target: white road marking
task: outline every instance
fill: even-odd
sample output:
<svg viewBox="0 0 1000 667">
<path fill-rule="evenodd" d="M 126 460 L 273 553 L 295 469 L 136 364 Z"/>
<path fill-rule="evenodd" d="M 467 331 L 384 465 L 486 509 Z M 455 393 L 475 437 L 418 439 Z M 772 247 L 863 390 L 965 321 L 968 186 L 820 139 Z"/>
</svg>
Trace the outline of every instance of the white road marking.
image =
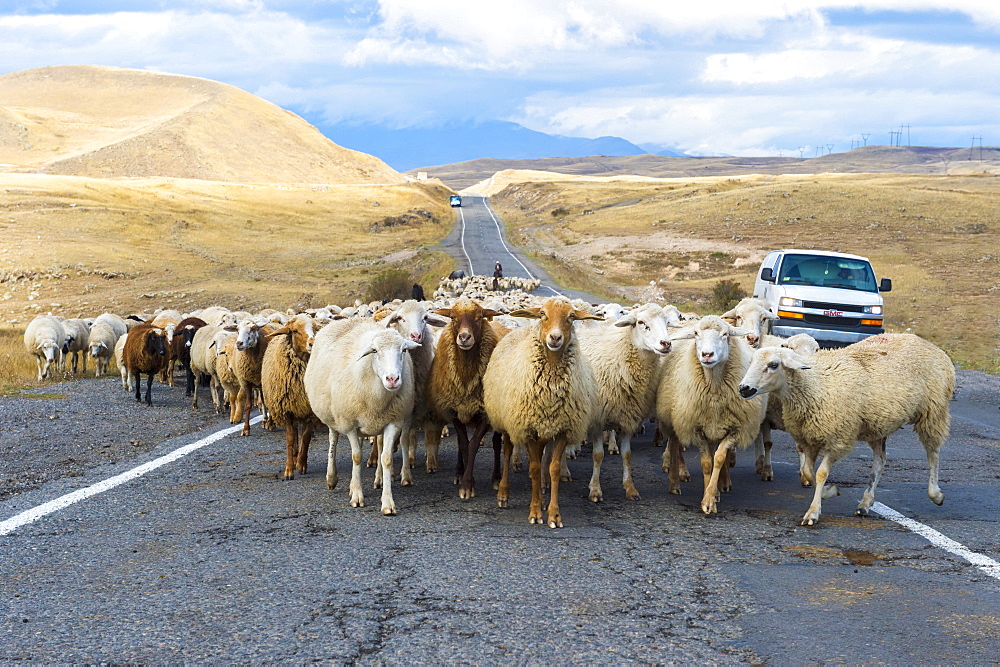
<svg viewBox="0 0 1000 667">
<path fill-rule="evenodd" d="M 242 429 L 244 425 L 240 424 L 216 432 L 195 442 L 179 448 L 170 453 L 148 462 L 130 470 L 87 487 L 70 493 L 18 514 L 0 523 L 0 536 L 7 535 L 21 527 L 85 499 L 116 487 L 139 477 L 151 471 L 168 464 Z M 250 420 L 251 424 L 259 423 L 264 417 L 258 416 Z"/>
<path fill-rule="evenodd" d="M 470 258 L 465 246 L 464 242 L 466 225 L 464 217 L 464 212 L 461 206 L 459 208 L 460 215 L 462 226 L 461 241 L 461 245 L 469 266 L 470 275 L 475 275 L 474 269 Z"/>
<path fill-rule="evenodd" d="M 488 198 L 483 198 L 483 204 L 493 220 L 497 230 L 499 239 L 504 249 L 524 270 L 530 279 L 536 279 L 528 269 L 510 250 L 504 241 L 503 234 L 500 228 L 499 223 L 495 215 L 494 215 L 488 202 Z M 545 287 L 559 296 L 564 297 L 564 295 L 556 289 L 546 285 L 542 287 Z"/>
<path fill-rule="evenodd" d="M 1000 563 L 984 555 L 972 551 L 963 545 L 935 530 L 915 520 L 906 517 L 895 510 L 879 502 L 875 502 L 871 508 L 876 513 L 905 527 L 923 537 L 936 546 L 962 558 L 974 565 L 993 578 L 1000 579 Z"/>
</svg>

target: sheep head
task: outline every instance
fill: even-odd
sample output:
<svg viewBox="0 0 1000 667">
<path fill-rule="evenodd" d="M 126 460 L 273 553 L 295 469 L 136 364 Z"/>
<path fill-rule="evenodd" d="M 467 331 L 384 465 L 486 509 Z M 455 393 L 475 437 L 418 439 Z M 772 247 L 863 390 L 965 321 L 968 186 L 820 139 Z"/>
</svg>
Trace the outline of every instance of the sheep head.
<svg viewBox="0 0 1000 667">
<path fill-rule="evenodd" d="M 403 339 L 399 332 L 393 329 L 376 332 L 367 338 L 367 347 L 358 360 L 362 361 L 367 357 L 371 357 L 371 367 L 373 372 L 379 379 L 386 390 L 392 392 L 398 391 L 403 385 L 403 372 L 405 368 L 405 362 L 404 355 L 411 349 L 419 347 L 418 343 Z"/>
<path fill-rule="evenodd" d="M 307 315 L 296 317 L 290 320 L 281 328 L 265 334 L 268 339 L 281 335 L 289 335 L 289 342 L 296 356 L 303 360 L 308 360 L 314 344 L 316 331 L 313 319 Z"/>
<path fill-rule="evenodd" d="M 809 356 L 816 353 L 820 348 L 819 344 L 810 334 L 801 333 L 790 337 L 782 342 L 781 347 L 790 349 L 801 357 Z"/>
<path fill-rule="evenodd" d="M 732 325 L 750 330 L 746 341 L 754 348 L 759 347 L 767 322 L 773 320 L 777 320 L 778 316 L 771 312 L 766 303 L 756 298 L 749 297 L 744 299 L 732 309 L 720 316 Z"/>
<path fill-rule="evenodd" d="M 573 308 L 569 302 L 560 298 L 551 298 L 540 307 L 516 310 L 510 313 L 511 316 L 539 319 L 538 332 L 539 341 L 551 352 L 557 352 L 561 350 L 571 342 L 573 333 L 572 323 L 577 320 L 594 320 L 603 321 L 602 317 Z"/>
<path fill-rule="evenodd" d="M 419 344 L 423 343 L 425 331 L 427 325 L 439 327 L 447 326 L 448 321 L 439 315 L 428 311 L 418 302 L 414 300 L 408 300 L 384 318 L 386 327 L 396 329 L 405 338 Z"/>
<path fill-rule="evenodd" d="M 733 326 L 719 316 L 708 315 L 689 326 L 682 327 L 680 332 L 671 336 L 670 340 L 694 339 L 696 352 L 698 361 L 704 368 L 709 369 L 728 360 L 730 339 L 749 335 L 750 331 Z"/>
<path fill-rule="evenodd" d="M 789 349 L 781 347 L 767 347 L 756 350 L 753 354 L 750 364 L 739 385 L 739 395 L 745 399 L 750 399 L 759 394 L 774 391 L 780 392 L 785 386 L 785 369 L 790 369 L 796 371 L 810 369 L 810 363 Z"/>
<path fill-rule="evenodd" d="M 613 324 L 617 327 L 630 327 L 633 344 L 639 349 L 653 352 L 659 355 L 663 355 L 669 352 L 672 344 L 670 340 L 669 327 L 680 324 L 679 317 L 675 316 L 656 304 L 646 304 L 631 311 L 627 311 Z"/>
<path fill-rule="evenodd" d="M 439 309 L 431 312 L 435 314 L 450 318 L 452 321 L 450 325 L 455 336 L 455 343 L 460 350 L 467 351 L 472 350 L 481 339 L 483 322 L 502 313 L 489 309 L 483 309 L 477 302 L 467 299 L 462 299 L 455 303 L 452 307 Z"/>
<path fill-rule="evenodd" d="M 146 341 L 146 349 L 151 354 L 159 356 L 166 356 L 167 350 L 167 343 L 166 332 L 160 328 L 150 328 L 147 334 Z"/>
</svg>

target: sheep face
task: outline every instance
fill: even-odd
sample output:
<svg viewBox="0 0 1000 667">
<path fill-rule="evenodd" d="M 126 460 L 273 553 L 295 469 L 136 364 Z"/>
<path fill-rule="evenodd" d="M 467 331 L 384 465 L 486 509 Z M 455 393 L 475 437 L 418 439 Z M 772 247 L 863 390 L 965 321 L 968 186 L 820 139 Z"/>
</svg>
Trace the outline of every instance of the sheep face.
<svg viewBox="0 0 1000 667">
<path fill-rule="evenodd" d="M 261 325 L 255 321 L 251 320 L 245 320 L 239 324 L 237 331 L 236 349 L 242 351 L 254 348 L 259 343 L 260 329 Z"/>
<path fill-rule="evenodd" d="M 773 313 L 760 302 L 755 299 L 751 300 L 745 300 L 732 309 L 720 316 L 731 324 L 751 331 L 746 337 L 751 347 L 758 348 L 767 322 L 773 320 L 777 320 L 778 316 Z"/>
<path fill-rule="evenodd" d="M 774 391 L 779 391 L 784 388 L 785 380 L 784 369 L 805 370 L 810 368 L 810 364 L 790 349 L 778 347 L 765 347 L 754 352 L 749 366 L 739 385 L 739 394 L 745 399 L 750 399 L 759 394 Z"/>
<path fill-rule="evenodd" d="M 167 340 L 165 330 L 157 328 L 150 331 L 146 341 L 147 350 L 153 355 L 166 356 Z"/>
<path fill-rule="evenodd" d="M 459 349 L 466 351 L 472 350 L 481 339 L 482 327 L 484 320 L 502 314 L 490 309 L 484 309 L 477 303 L 471 300 L 463 299 L 456 303 L 453 307 L 440 309 L 433 311 L 434 314 L 451 318 L 455 337 L 455 342 Z"/>
<path fill-rule="evenodd" d="M 361 355 L 360 360 L 370 357 L 373 372 L 380 380 L 387 391 L 394 392 L 399 390 L 403 384 L 403 374 L 405 367 L 404 355 L 411 349 L 415 348 L 420 345 L 410 340 L 405 340 L 394 330 L 388 330 L 377 334 L 370 339 L 370 347 Z"/>
<path fill-rule="evenodd" d="M 386 327 L 396 329 L 406 339 L 420 344 L 424 343 L 424 335 L 427 325 L 439 327 L 446 326 L 449 322 L 440 316 L 427 311 L 423 306 L 414 301 L 407 301 L 386 319 Z"/>
<path fill-rule="evenodd" d="M 603 304 L 596 309 L 596 313 L 609 322 L 616 322 L 625 316 L 627 312 L 624 307 L 616 303 L 611 303 L 607 304 Z"/>
<path fill-rule="evenodd" d="M 664 355 L 670 351 L 671 345 L 669 330 L 670 326 L 679 324 L 679 320 L 672 320 L 664 309 L 654 304 L 647 304 L 633 311 L 626 313 L 614 324 L 618 327 L 631 327 L 631 335 L 632 341 L 636 348 L 653 352 L 659 355 Z"/>
<path fill-rule="evenodd" d="M 56 358 L 56 351 L 58 347 L 54 341 L 50 340 L 45 340 L 38 345 L 37 349 L 42 351 L 42 354 L 47 361 L 52 363 Z"/>
<path fill-rule="evenodd" d="M 316 327 L 312 318 L 306 316 L 293 318 L 283 327 L 266 335 L 270 338 L 280 335 L 289 335 L 290 343 L 295 354 L 304 361 L 308 359 L 311 354 L 315 340 Z"/>
<path fill-rule="evenodd" d="M 550 352 L 558 352 L 570 343 L 573 333 L 572 323 L 577 320 L 603 320 L 603 318 L 572 307 L 570 303 L 563 299 L 551 298 L 542 307 L 517 310 L 509 314 L 512 316 L 539 319 L 538 334 L 539 340 Z"/>
<path fill-rule="evenodd" d="M 107 349 L 107 345 L 102 341 L 97 341 L 90 345 L 90 353 L 91 357 L 95 358 L 99 358 L 101 355 L 101 351 Z"/>
<path fill-rule="evenodd" d="M 682 333 L 671 336 L 671 340 L 694 339 L 697 358 L 703 368 L 710 369 L 727 361 L 729 357 L 729 338 L 733 337 L 746 336 L 750 333 L 748 330 L 734 327 L 720 317 L 716 316 L 705 316 L 691 326 L 684 329 Z"/>
</svg>

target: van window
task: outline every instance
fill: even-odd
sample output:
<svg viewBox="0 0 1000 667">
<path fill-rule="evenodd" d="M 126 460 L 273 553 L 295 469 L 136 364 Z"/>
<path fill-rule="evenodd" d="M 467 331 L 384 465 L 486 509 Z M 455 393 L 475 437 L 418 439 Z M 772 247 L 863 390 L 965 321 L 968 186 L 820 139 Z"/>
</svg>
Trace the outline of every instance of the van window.
<svg viewBox="0 0 1000 667">
<path fill-rule="evenodd" d="M 868 261 L 830 256 L 801 254 L 786 254 L 782 262 L 778 278 L 779 284 L 794 284 L 844 288 L 870 292 L 878 292 L 873 271 Z"/>
</svg>

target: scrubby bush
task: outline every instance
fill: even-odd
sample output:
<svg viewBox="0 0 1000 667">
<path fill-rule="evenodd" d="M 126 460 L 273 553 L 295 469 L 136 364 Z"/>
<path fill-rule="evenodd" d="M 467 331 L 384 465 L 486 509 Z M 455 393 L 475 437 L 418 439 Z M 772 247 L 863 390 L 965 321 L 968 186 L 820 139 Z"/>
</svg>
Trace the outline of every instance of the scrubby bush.
<svg viewBox="0 0 1000 667">
<path fill-rule="evenodd" d="M 710 302 L 714 311 L 723 312 L 733 308 L 739 301 L 747 296 L 746 291 L 734 280 L 725 279 L 716 282 L 713 287 Z"/>
<path fill-rule="evenodd" d="M 371 278 L 367 285 L 364 300 L 368 302 L 375 301 L 389 301 L 397 298 L 402 299 L 409 299 L 414 281 L 408 270 L 397 268 L 390 268 L 382 271 Z"/>
</svg>

